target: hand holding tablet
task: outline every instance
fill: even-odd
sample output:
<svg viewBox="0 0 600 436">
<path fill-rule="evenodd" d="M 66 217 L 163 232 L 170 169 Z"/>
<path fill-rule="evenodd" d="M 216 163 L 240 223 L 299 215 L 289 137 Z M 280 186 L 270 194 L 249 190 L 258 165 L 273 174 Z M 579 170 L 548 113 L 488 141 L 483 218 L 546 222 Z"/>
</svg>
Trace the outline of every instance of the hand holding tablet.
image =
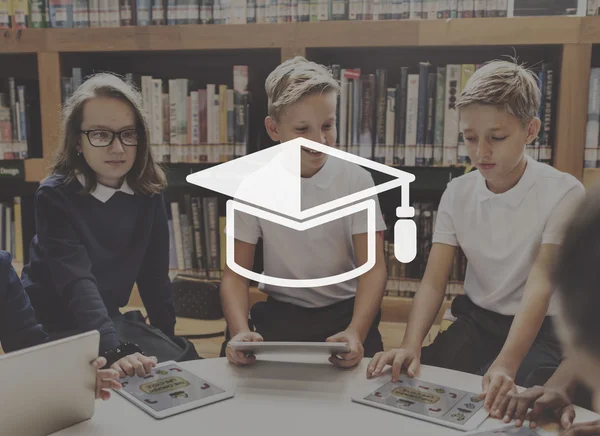
<svg viewBox="0 0 600 436">
<path fill-rule="evenodd" d="M 339 342 L 281 342 L 277 341 L 259 342 L 244 342 L 230 341 L 228 345 L 234 350 L 249 353 L 256 355 L 272 353 L 281 353 L 290 354 L 294 353 L 303 354 L 327 354 L 336 355 L 342 353 L 346 353 L 350 351 L 347 343 Z"/>
<path fill-rule="evenodd" d="M 144 377 L 136 376 L 118 379 L 123 388 L 116 392 L 153 417 L 159 419 L 217 402 L 234 396 L 233 390 L 217 385 L 186 370 L 173 361 L 165 361 L 153 368 L 151 373 Z"/>
</svg>

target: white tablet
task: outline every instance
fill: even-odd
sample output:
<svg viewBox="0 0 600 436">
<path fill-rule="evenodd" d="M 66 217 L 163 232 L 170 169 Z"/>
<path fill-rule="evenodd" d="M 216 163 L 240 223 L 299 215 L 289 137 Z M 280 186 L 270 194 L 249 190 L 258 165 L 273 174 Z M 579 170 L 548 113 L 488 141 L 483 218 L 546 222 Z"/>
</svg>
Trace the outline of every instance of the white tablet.
<svg viewBox="0 0 600 436">
<path fill-rule="evenodd" d="M 263 353 L 295 353 L 310 354 L 314 353 L 325 354 L 333 354 L 348 353 L 350 349 L 347 343 L 335 342 L 287 342 L 266 341 L 262 342 L 229 342 L 229 346 L 235 350 L 257 355 Z"/>
<path fill-rule="evenodd" d="M 479 399 L 477 393 L 468 392 L 411 378 L 403 374 L 396 383 L 389 381 L 374 390 L 367 392 L 359 392 L 352 396 L 352 400 L 356 402 L 435 423 L 463 431 L 475 430 L 488 417 L 488 413 L 483 406 L 483 400 Z"/>
<path fill-rule="evenodd" d="M 218 386 L 204 378 L 201 378 L 182 368 L 175 361 L 167 361 L 159 364 L 153 369 L 152 373 L 144 377 L 135 376 L 122 378 L 118 381 L 123 385 L 123 389 L 115 391 L 155 418 L 160 419 L 196 408 L 200 407 L 233 397 L 235 392 L 224 387 Z"/>
</svg>

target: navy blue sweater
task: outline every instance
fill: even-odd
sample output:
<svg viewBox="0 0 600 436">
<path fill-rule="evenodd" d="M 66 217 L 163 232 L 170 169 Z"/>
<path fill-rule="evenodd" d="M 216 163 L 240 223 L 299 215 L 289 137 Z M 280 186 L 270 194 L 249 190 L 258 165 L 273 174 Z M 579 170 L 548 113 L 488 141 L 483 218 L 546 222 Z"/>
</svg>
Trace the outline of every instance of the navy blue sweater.
<svg viewBox="0 0 600 436">
<path fill-rule="evenodd" d="M 9 352 L 43 343 L 49 338 L 42 327 L 37 321 L 29 299 L 23 288 L 21 281 L 11 263 L 11 255 L 5 251 L 0 251 L 0 342 L 4 351 Z"/>
<path fill-rule="evenodd" d="M 151 323 L 168 335 L 174 335 L 175 317 L 169 275 L 169 236 L 166 209 L 163 194 L 156 194 L 151 196 L 131 195 L 118 191 L 105 204 L 91 195 L 81 195 L 82 186 L 76 179 L 67 185 L 62 175 L 53 175 L 41 183 L 35 195 L 36 234 L 30 246 L 30 263 L 23 268 L 22 280 L 39 320 L 49 333 L 57 332 L 98 330 L 101 334 L 100 351 L 116 348 L 119 344 L 111 319 L 119 314 L 119 308 L 127 305 L 135 281 Z"/>
</svg>

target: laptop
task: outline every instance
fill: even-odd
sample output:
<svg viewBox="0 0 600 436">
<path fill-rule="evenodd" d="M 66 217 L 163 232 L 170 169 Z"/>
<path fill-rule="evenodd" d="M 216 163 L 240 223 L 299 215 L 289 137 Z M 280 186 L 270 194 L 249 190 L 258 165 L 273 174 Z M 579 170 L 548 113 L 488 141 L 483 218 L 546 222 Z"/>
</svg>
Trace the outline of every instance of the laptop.
<svg viewBox="0 0 600 436">
<path fill-rule="evenodd" d="M 96 330 L 46 343 L 0 356 L 0 433 L 7 435 L 32 436 L 44 436 L 71 426 L 91 418 L 94 414 L 96 371 L 90 364 L 98 355 L 100 335 Z"/>
</svg>

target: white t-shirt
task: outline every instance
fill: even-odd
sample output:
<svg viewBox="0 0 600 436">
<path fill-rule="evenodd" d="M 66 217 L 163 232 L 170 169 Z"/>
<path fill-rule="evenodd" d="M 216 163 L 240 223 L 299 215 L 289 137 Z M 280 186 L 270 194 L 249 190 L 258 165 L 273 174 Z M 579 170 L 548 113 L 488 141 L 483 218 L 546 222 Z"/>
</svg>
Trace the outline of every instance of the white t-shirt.
<svg viewBox="0 0 600 436">
<path fill-rule="evenodd" d="M 356 269 L 353 245 L 353 234 L 367 233 L 367 211 L 363 210 L 303 231 L 298 231 L 256 216 L 236 211 L 234 238 L 255 245 L 260 237 L 263 241 L 263 275 L 271 277 L 306 280 L 329 277 Z M 368 171 L 357 165 L 329 156 L 323 167 L 312 178 L 301 178 L 301 202 L 303 210 L 320 205 L 374 186 L 373 178 Z M 342 301 L 355 296 L 358 279 L 352 279 L 338 284 L 309 288 L 282 287 L 265 284 L 258 285 L 262 290 L 278 300 L 309 308 L 322 307 Z M 374 198 L 376 202 L 376 231 L 385 231 L 386 226 L 382 216 L 378 199 Z"/>
<path fill-rule="evenodd" d="M 437 214 L 435 230 L 432 242 L 461 246 L 468 260 L 464 285 L 466 295 L 478 306 L 505 315 L 514 315 L 518 312 L 527 279 L 541 244 L 561 244 L 564 227 L 576 205 L 585 195 L 585 187 L 574 177 L 527 156 L 527 167 L 519 182 L 507 192 L 496 194 L 488 189 L 485 180 L 478 170 L 450 181 L 441 199 Z M 555 315 L 557 308 L 556 297 L 553 295 L 547 315 Z"/>
</svg>

